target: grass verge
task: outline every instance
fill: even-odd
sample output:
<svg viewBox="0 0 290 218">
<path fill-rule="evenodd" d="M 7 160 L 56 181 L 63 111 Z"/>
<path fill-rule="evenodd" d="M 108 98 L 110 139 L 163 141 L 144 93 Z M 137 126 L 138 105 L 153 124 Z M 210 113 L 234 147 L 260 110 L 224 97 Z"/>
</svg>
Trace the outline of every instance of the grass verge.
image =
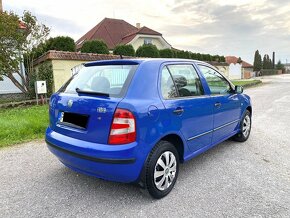
<svg viewBox="0 0 290 218">
<path fill-rule="evenodd" d="M 246 87 L 250 87 L 255 86 L 262 83 L 262 81 L 260 80 L 234 80 L 231 82 L 235 85 Z"/>
<path fill-rule="evenodd" d="M 45 129 L 47 128 L 49 120 L 48 115 L 48 105 L 42 106 L 34 106 L 21 108 L 5 109 L 0 109 L 0 148 L 3 147 L 36 139 L 42 138 L 44 137 Z"/>
</svg>

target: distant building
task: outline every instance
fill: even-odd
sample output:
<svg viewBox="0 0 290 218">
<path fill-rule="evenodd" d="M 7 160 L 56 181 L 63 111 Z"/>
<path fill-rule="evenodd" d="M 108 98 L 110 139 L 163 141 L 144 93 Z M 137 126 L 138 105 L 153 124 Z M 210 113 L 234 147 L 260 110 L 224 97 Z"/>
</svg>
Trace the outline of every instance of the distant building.
<svg viewBox="0 0 290 218">
<path fill-rule="evenodd" d="M 123 20 L 118 19 L 104 18 L 103 20 L 90 30 L 78 40 L 76 42 L 77 50 L 80 50 L 84 42 L 90 40 L 103 40 L 107 45 L 111 52 L 117 45 L 122 44 L 131 44 L 136 51 L 142 44 L 151 44 L 155 45 L 159 49 L 171 48 L 171 45 L 163 38 L 162 34 L 145 26 L 141 27 L 140 23 L 138 23 L 134 26 Z"/>
<path fill-rule="evenodd" d="M 255 76 L 253 70 L 253 65 L 250 64 L 242 60 L 242 62 L 238 63 L 239 59 L 238 61 L 239 58 L 234 56 L 226 56 L 225 58 L 227 63 L 229 64 L 229 79 L 233 80 L 238 79 L 247 79 Z"/>
<path fill-rule="evenodd" d="M 283 64 L 285 69 L 285 73 L 289 74 L 290 72 L 290 63 L 285 63 L 287 64 Z"/>
</svg>

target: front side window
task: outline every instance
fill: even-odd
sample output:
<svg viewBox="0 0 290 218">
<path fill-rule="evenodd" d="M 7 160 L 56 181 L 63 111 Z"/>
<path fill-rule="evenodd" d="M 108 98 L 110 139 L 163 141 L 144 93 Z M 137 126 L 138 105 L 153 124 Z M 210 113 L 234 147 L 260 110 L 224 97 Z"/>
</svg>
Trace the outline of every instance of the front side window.
<svg viewBox="0 0 290 218">
<path fill-rule="evenodd" d="M 199 96 L 204 94 L 203 91 L 202 85 L 199 77 L 196 71 L 192 65 L 168 65 L 168 69 L 171 74 L 180 97 L 193 96 Z"/>
<path fill-rule="evenodd" d="M 122 91 L 127 88 L 126 85 L 131 78 L 137 67 L 137 65 L 105 65 L 101 66 L 90 66 L 84 67 L 70 80 L 62 87 L 61 92 L 70 93 L 76 93 L 76 89 L 89 92 L 104 93 L 110 96 L 114 96 L 119 97 Z"/>
<path fill-rule="evenodd" d="M 199 65 L 199 67 L 206 80 L 211 92 L 211 94 L 216 95 L 222 94 L 226 94 L 231 93 L 232 89 L 230 83 L 220 74 L 216 71 L 209 67 L 201 65 Z"/>
</svg>

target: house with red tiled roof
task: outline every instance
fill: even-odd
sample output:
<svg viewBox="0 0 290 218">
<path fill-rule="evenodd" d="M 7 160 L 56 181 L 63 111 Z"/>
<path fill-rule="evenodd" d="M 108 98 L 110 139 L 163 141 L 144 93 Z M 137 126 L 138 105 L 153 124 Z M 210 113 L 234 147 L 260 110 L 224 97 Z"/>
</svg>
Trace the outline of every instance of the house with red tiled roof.
<svg viewBox="0 0 290 218">
<path fill-rule="evenodd" d="M 76 44 L 77 48 L 79 51 L 85 41 L 94 40 L 103 40 L 111 51 L 119 44 L 131 44 L 137 51 L 138 47 L 144 44 L 154 44 L 159 49 L 171 48 L 171 45 L 163 38 L 162 34 L 150 28 L 145 26 L 141 27 L 140 23 L 138 23 L 134 26 L 125 21 L 120 19 L 104 18 L 103 20 L 85 34 L 78 40 L 77 39 Z"/>
<path fill-rule="evenodd" d="M 250 78 L 254 76 L 253 67 L 253 65 L 252 65 L 247 62 L 243 60 L 240 60 L 238 57 L 234 56 L 226 56 L 225 59 L 226 59 L 226 63 L 229 64 L 229 79 L 245 79 Z"/>
</svg>

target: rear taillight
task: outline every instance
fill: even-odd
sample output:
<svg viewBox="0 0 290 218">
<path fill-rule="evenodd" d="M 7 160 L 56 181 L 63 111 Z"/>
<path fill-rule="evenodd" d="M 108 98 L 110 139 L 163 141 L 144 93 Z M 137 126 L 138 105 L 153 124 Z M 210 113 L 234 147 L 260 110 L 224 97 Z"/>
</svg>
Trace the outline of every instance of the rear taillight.
<svg viewBox="0 0 290 218">
<path fill-rule="evenodd" d="M 113 120 L 111 127 L 110 132 L 108 143 L 113 145 L 124 144 L 130 143 L 135 141 L 136 139 L 136 124 L 134 115 L 129 111 L 124 109 L 117 109 L 115 112 Z"/>
</svg>

